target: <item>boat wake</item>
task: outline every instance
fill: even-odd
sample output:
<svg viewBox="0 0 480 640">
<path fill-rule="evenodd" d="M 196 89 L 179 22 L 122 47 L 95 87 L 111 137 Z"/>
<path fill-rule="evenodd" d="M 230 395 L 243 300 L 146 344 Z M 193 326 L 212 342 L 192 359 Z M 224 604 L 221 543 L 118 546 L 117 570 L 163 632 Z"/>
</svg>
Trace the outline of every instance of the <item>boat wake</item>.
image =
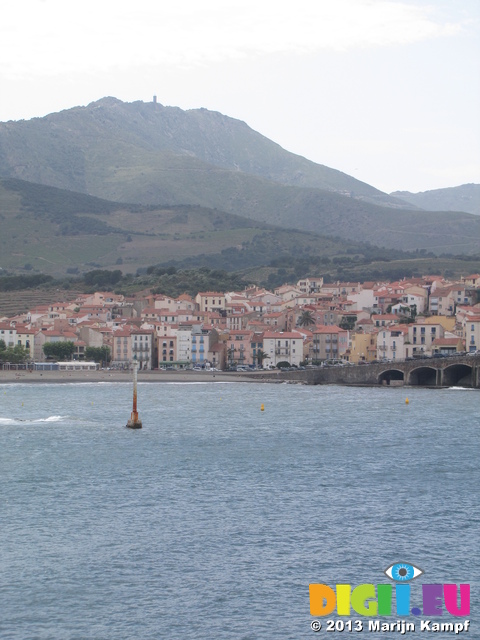
<svg viewBox="0 0 480 640">
<path fill-rule="evenodd" d="M 30 419 L 12 418 L 8 418 L 0 417 L 0 425 L 13 425 L 23 423 L 29 424 L 46 423 L 50 423 L 59 422 L 65 419 L 66 416 L 54 415 L 46 418 L 34 418 Z"/>
</svg>

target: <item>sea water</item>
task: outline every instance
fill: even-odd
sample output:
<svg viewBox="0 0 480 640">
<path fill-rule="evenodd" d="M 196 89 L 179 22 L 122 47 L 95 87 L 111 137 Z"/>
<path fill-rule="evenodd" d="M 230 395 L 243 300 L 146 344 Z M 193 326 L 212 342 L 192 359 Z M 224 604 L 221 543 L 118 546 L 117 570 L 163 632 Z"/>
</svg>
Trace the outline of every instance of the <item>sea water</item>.
<svg viewBox="0 0 480 640">
<path fill-rule="evenodd" d="M 479 462 L 480 394 L 477 390 L 321 387 L 281 384 L 209 383 L 201 384 L 139 383 L 138 408 L 144 429 L 135 431 L 124 428 L 131 411 L 132 389 L 128 383 L 0 385 L 0 639 L 7 640 L 287 639 L 339 636 L 323 627 L 317 635 L 311 630 L 309 583 L 391 584 L 383 571 L 394 562 L 412 563 L 426 572 L 417 582 L 471 584 L 471 638 L 480 638 L 479 601 Z M 398 638 L 400 633 L 344 630 L 339 637 Z M 421 585 L 412 582 L 412 606 L 421 603 Z M 418 617 L 406 617 L 418 625 L 407 637 L 423 638 Z M 447 613 L 440 621 L 459 621 Z M 350 620 L 362 618 L 353 611 Z"/>
</svg>

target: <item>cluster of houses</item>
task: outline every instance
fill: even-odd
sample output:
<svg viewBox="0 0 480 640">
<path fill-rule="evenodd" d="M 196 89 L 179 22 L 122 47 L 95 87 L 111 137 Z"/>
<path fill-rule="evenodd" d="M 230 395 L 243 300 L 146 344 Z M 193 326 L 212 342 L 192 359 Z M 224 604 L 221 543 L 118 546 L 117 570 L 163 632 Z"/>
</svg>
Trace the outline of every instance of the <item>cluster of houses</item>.
<svg viewBox="0 0 480 640">
<path fill-rule="evenodd" d="M 24 314 L 0 319 L 0 339 L 8 346 L 22 345 L 29 351 L 31 362 L 45 362 L 43 347 L 48 342 L 71 341 L 75 344 L 74 361 L 84 361 L 86 348 L 108 346 L 111 354 L 110 367 L 128 368 L 135 359 L 142 369 L 208 367 L 222 369 L 241 367 L 276 367 L 280 361 L 295 366 L 332 360 L 343 360 L 355 363 L 420 357 L 437 353 L 472 352 L 480 350 L 480 275 L 475 274 L 452 283 L 439 276 L 406 279 L 396 282 L 324 283 L 322 277 L 301 279 L 296 285 L 284 285 L 272 291 L 254 286 L 231 292 L 200 292 L 194 298 L 184 293 L 176 298 L 148 293 L 128 297 L 107 292 L 80 295 L 75 300 L 39 306 Z"/>
</svg>

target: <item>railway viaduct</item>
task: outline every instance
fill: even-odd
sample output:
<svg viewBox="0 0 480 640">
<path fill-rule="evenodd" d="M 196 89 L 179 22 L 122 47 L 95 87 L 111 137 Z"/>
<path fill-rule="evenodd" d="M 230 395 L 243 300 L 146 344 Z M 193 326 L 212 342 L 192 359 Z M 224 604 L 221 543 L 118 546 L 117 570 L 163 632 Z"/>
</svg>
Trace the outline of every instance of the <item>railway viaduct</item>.
<svg viewBox="0 0 480 640">
<path fill-rule="evenodd" d="M 366 386 L 375 386 L 379 385 L 437 387 L 459 386 L 480 389 L 480 354 L 473 356 L 466 355 L 450 356 L 443 358 L 425 358 L 409 361 L 385 362 L 365 365 L 335 366 L 275 374 L 269 379 L 275 378 L 279 381 L 303 382 L 311 385 L 336 384 Z"/>
</svg>

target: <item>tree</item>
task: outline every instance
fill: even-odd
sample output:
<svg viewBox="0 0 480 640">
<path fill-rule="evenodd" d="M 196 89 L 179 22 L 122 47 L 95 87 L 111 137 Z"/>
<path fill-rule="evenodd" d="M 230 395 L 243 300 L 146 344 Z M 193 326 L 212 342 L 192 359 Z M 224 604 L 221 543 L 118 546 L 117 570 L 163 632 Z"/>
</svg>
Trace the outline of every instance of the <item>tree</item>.
<svg viewBox="0 0 480 640">
<path fill-rule="evenodd" d="M 28 360 L 30 356 L 29 350 L 25 348 L 21 345 L 17 345 L 14 347 L 7 347 L 4 341 L 0 339 L 0 362 L 8 362 L 17 364 Z"/>
<path fill-rule="evenodd" d="M 231 345 L 227 350 L 227 360 L 228 366 L 229 368 L 233 368 L 236 363 L 235 356 L 235 349 L 233 345 Z"/>
<path fill-rule="evenodd" d="M 94 361 L 100 363 L 106 363 L 110 362 L 111 358 L 110 351 L 109 347 L 105 345 L 101 347 L 86 347 L 85 352 L 85 359 L 90 361 Z"/>
<path fill-rule="evenodd" d="M 307 327 L 305 326 L 310 326 L 315 324 L 315 319 L 311 310 L 303 310 L 299 318 L 298 322 L 298 326 Z"/>
<path fill-rule="evenodd" d="M 268 354 L 261 349 L 258 349 L 256 354 L 256 358 L 258 367 L 262 367 L 263 363 L 264 360 L 270 357 Z"/>
<path fill-rule="evenodd" d="M 75 346 L 73 341 L 64 341 L 60 342 L 48 342 L 43 345 L 43 351 L 46 357 L 50 357 L 55 358 L 59 360 L 71 360 L 75 350 Z"/>
<path fill-rule="evenodd" d="M 354 316 L 351 315 L 347 316 L 343 316 L 341 322 L 339 323 L 339 327 L 345 330 L 351 331 L 355 328 L 355 324 L 357 320 L 357 316 Z"/>
</svg>

